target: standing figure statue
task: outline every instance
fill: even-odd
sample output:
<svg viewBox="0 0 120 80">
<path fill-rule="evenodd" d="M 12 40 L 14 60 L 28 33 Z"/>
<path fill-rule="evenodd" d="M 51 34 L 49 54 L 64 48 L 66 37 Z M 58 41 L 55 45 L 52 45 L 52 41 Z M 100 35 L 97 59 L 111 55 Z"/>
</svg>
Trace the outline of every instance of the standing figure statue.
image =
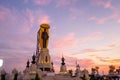
<svg viewBox="0 0 120 80">
<path fill-rule="evenodd" d="M 43 33 L 42 31 L 42 36 L 43 44 L 43 48 L 46 48 L 48 37 L 49 39 L 48 33 L 47 33 L 45 28 Z"/>
<path fill-rule="evenodd" d="M 37 35 L 37 51 L 35 52 L 39 52 L 39 50 L 47 49 L 49 40 L 49 28 L 50 28 L 49 24 L 42 24 L 41 23 L 40 28 Z"/>
</svg>

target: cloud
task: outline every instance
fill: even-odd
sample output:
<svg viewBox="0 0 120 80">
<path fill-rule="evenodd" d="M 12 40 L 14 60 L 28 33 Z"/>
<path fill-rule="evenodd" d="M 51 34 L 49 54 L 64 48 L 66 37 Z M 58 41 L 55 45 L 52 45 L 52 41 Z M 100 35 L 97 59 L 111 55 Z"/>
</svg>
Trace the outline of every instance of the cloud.
<svg viewBox="0 0 120 80">
<path fill-rule="evenodd" d="M 32 13 L 31 10 L 27 9 L 22 10 L 18 10 L 15 8 L 9 8 L 1 7 L 0 10 L 0 15 L 1 17 L 2 15 L 2 19 L 0 16 L 0 33 L 1 38 L 0 43 L 0 58 L 1 58 L 5 61 L 3 67 L 4 68 L 8 70 L 8 69 L 10 70 L 11 68 L 11 71 L 14 67 L 19 68 L 18 70 L 24 69 L 25 67 L 20 65 L 26 65 L 23 63 L 27 61 L 25 59 L 29 57 L 31 53 L 32 55 L 35 47 L 35 45 L 34 45 L 36 40 L 34 40 L 30 34 L 29 34 L 31 30 L 32 27 L 33 29 L 33 26 L 35 18 L 33 15 L 33 11 Z M 14 61 L 15 60 L 17 61 Z"/>
<path fill-rule="evenodd" d="M 79 59 L 78 61 L 77 59 L 78 65 L 79 63 L 81 67 L 84 68 L 91 68 L 91 66 L 95 65 L 94 61 L 91 59 Z"/>
<path fill-rule="evenodd" d="M 9 59 L 7 57 L 6 59 L 2 59 L 4 60 L 4 64 L 3 64 L 2 68 L 6 69 L 7 72 L 9 72 L 15 68 L 17 68 L 18 71 L 23 71 L 25 68 L 27 59 L 25 58 L 22 59 L 19 57 L 14 58 L 16 57 L 12 58 Z M 94 63 L 95 62 L 91 59 L 84 58 L 86 59 L 77 59 L 77 63 L 81 66 L 80 67 L 82 71 L 85 67 L 88 71 L 89 69 L 89 74 L 91 72 L 91 68 L 97 66 L 99 66 L 99 73 L 102 74 L 103 74 L 104 71 L 104 74 L 107 74 L 109 70 L 109 64 L 104 64 L 106 65 L 102 64 L 98 65 Z M 76 59 L 77 58 L 73 57 L 64 56 L 67 69 L 68 71 L 70 69 L 75 70 L 76 68 Z M 56 73 L 59 73 L 61 64 L 61 57 L 56 55 L 52 56 L 54 55 L 50 56 L 52 57 L 54 64 L 54 68 Z M 114 59 L 112 60 L 104 60 L 105 62 L 109 62 L 117 67 L 120 65 L 118 65 L 119 63 L 118 62 L 120 61 L 119 59 Z M 114 64 L 114 63 L 118 63 L 118 64 Z M 16 59 L 18 60 L 15 60 Z M 10 62 L 12 63 L 9 63 Z M 9 65 L 11 66 L 8 66 Z"/>
<path fill-rule="evenodd" d="M 71 7 L 69 8 L 70 18 L 73 20 L 79 19 L 77 18 L 81 16 L 82 14 L 83 16 L 83 11 L 78 8 L 74 7 Z"/>
<path fill-rule="evenodd" d="M 90 68 L 92 68 L 90 67 L 94 65 L 94 61 L 91 59 L 86 59 L 88 58 L 82 59 L 76 59 L 75 57 L 70 57 L 66 55 L 64 56 L 67 69 L 68 71 L 70 69 L 75 70 L 76 66 L 76 60 L 77 60 L 77 64 L 79 64 L 81 68 L 82 69 L 86 68 L 86 69 Z M 63 56 L 56 55 L 52 55 L 53 63 L 54 61 L 55 71 L 59 72 L 61 64 L 62 60 L 61 62 L 61 57 Z"/>
<path fill-rule="evenodd" d="M 26 8 L 21 10 L 16 9 L 18 8 L 11 7 L 13 8 L 0 7 L 0 37 L 1 35 L 0 44 L 0 58 L 4 59 L 4 65 L 3 67 L 10 70 L 11 69 L 12 71 L 12 68 L 16 67 L 16 68 L 21 70 L 25 69 L 26 57 L 27 59 L 34 53 L 36 46 L 36 37 L 35 39 L 37 27 L 34 27 L 37 25 L 39 29 L 39 27 L 38 25 L 44 22 L 50 23 L 51 21 L 49 17 L 49 16 L 42 11 L 41 10 L 37 11 Z M 32 32 L 31 32 L 32 28 L 34 30 L 36 31 Z M 7 63 L 11 61 L 14 61 L 11 63 Z M 17 61 L 13 62 L 15 61 L 13 60 L 19 60 Z M 40 21 L 39 23 L 37 22 Z M 25 66 L 20 66 L 23 65 Z M 20 64 L 17 64 L 18 63 Z M 11 66 L 8 66 L 9 65 Z"/>
<path fill-rule="evenodd" d="M 119 65 L 120 63 L 120 59 L 116 58 L 115 59 L 113 58 L 103 56 L 105 57 L 101 57 L 97 55 L 93 55 L 93 57 L 95 57 L 98 61 L 99 59 L 99 62 L 102 66 L 103 64 L 106 65 Z"/>
<path fill-rule="evenodd" d="M 70 33 L 61 37 L 59 36 L 60 37 L 56 37 L 56 41 L 55 39 L 53 43 L 52 42 L 53 48 L 57 50 L 58 49 L 62 49 L 60 50 L 65 49 L 69 49 L 67 48 L 71 49 L 69 48 L 74 48 L 78 46 L 80 44 L 85 44 L 92 41 L 97 41 L 103 39 L 102 33 L 100 32 L 93 32 L 95 33 L 91 33 L 90 35 L 80 38 L 77 38 L 75 34 L 76 33 Z"/>
<path fill-rule="evenodd" d="M 91 21 L 95 21 L 99 24 L 104 24 L 108 19 L 109 21 L 109 17 L 98 18 L 94 16 L 93 16 L 88 19 Z"/>
<path fill-rule="evenodd" d="M 105 59 L 101 57 L 97 57 L 100 61 L 109 63 L 113 65 L 119 65 L 120 63 L 120 59 Z"/>
<path fill-rule="evenodd" d="M 107 60 L 108 59 L 102 61 L 108 62 L 114 64 L 120 64 L 120 59 L 111 59 Z"/>
<path fill-rule="evenodd" d="M 117 19 L 118 15 L 118 13 L 114 12 L 114 13 L 108 16 L 99 18 L 95 16 L 91 16 L 88 20 L 90 21 L 94 21 L 98 23 L 96 24 L 103 24 L 108 21 L 110 20 L 114 20 Z"/>
<path fill-rule="evenodd" d="M 62 7 L 74 5 L 79 1 L 77 0 L 58 0 L 56 4 L 56 7 Z"/>
<path fill-rule="evenodd" d="M 97 55 L 102 53 L 107 54 L 109 54 L 107 53 L 115 50 L 119 50 L 119 49 L 118 45 L 114 44 L 109 44 L 111 45 L 102 46 L 102 48 L 100 49 L 92 48 L 88 48 L 82 49 L 77 52 L 74 52 L 70 55 L 82 55 L 83 54 L 88 56 L 88 55 L 92 57 L 95 57 L 97 59 L 98 56 Z M 116 54 L 120 51 L 114 53 L 116 53 Z M 107 56 L 106 58 L 108 58 Z"/>
<path fill-rule="evenodd" d="M 112 8 L 111 2 L 106 2 L 105 4 L 104 2 L 104 7 L 107 8 Z"/>
<path fill-rule="evenodd" d="M 94 32 L 89 35 L 80 39 L 80 42 L 85 43 L 89 42 L 90 41 L 97 41 L 103 39 L 103 35 L 102 32 Z"/>
<path fill-rule="evenodd" d="M 85 49 L 80 52 L 83 53 L 87 53 L 100 52 L 105 52 L 109 50 L 105 49 L 101 49 L 101 50 L 94 49 L 90 48 L 92 49 Z"/>
<path fill-rule="evenodd" d="M 119 20 L 118 18 L 117 23 L 120 23 L 120 19 Z"/>
<path fill-rule="evenodd" d="M 0 13 L 0 21 L 3 21 L 4 20 L 5 12 L 1 10 Z"/>
<path fill-rule="evenodd" d="M 104 24 L 106 22 L 112 20 L 110 21 L 114 21 L 118 23 L 119 23 L 119 18 L 120 18 L 119 14 L 120 12 L 119 11 L 119 7 L 117 5 L 113 5 L 112 2 L 112 0 L 105 0 L 107 1 L 103 0 L 93 0 L 91 1 L 92 5 L 93 5 L 97 6 L 95 5 L 104 7 L 104 9 L 105 9 L 112 12 L 113 13 L 107 16 L 101 17 L 97 17 L 93 15 L 94 16 L 90 16 L 89 20 L 92 21 L 98 22 L 96 23 L 98 24 Z"/>
<path fill-rule="evenodd" d="M 38 20 L 38 24 L 47 23 L 51 23 L 50 17 L 47 15 L 42 15 L 44 16 L 40 16 Z"/>
<path fill-rule="evenodd" d="M 32 0 L 34 4 L 39 5 L 47 5 L 51 3 L 51 0 Z"/>
<path fill-rule="evenodd" d="M 2 16 L 3 20 L 1 22 L 1 27 L 2 33 L 4 31 L 8 31 L 7 28 L 12 27 L 10 29 L 12 32 L 11 33 L 14 31 L 12 30 L 17 30 L 17 32 L 22 32 L 26 33 L 30 31 L 30 30 L 33 25 L 32 25 L 34 20 L 31 13 L 29 12 L 28 11 L 28 10 L 23 11 L 25 12 L 19 12 L 17 9 L 13 8 L 12 9 L 6 8 L 2 8 L 4 7 L 0 8 L 0 13 L 2 13 Z M 24 15 L 26 16 L 23 16 Z M 5 24 L 6 23 L 8 24 Z"/>
<path fill-rule="evenodd" d="M 65 48 L 69 47 L 67 48 L 72 47 L 73 47 L 78 43 L 78 39 L 76 38 L 74 33 L 70 33 L 62 37 L 60 37 L 53 43 L 55 48 L 58 49 Z"/>
<path fill-rule="evenodd" d="M 110 44 L 112 45 L 108 45 L 108 48 L 115 48 L 119 46 L 115 44 Z"/>
<path fill-rule="evenodd" d="M 91 4 L 94 5 L 99 6 L 103 6 L 105 8 L 112 9 L 113 7 L 112 3 L 111 5 L 112 1 L 110 0 L 106 0 L 108 1 L 102 0 L 91 0 Z"/>
<path fill-rule="evenodd" d="M 24 0 L 24 3 L 28 3 L 29 0 Z"/>
</svg>

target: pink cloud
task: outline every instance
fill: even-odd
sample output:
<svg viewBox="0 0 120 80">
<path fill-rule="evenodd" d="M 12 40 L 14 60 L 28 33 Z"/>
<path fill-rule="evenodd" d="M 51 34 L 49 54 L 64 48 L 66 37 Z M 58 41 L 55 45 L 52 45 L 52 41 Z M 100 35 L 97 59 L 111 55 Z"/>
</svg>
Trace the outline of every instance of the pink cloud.
<svg viewBox="0 0 120 80">
<path fill-rule="evenodd" d="M 106 2 L 105 4 L 104 2 L 104 7 L 107 8 L 111 8 L 112 7 L 111 2 Z"/>
<path fill-rule="evenodd" d="M 102 24 L 105 23 L 106 19 L 104 18 L 98 20 L 98 24 Z"/>
<path fill-rule="evenodd" d="M 28 3 L 29 0 L 24 0 L 24 3 Z"/>
<path fill-rule="evenodd" d="M 105 62 L 109 62 L 113 64 L 120 64 L 120 59 L 110 59 L 108 60 L 104 60 Z"/>
<path fill-rule="evenodd" d="M 103 24 L 108 21 L 110 20 L 114 21 L 118 23 L 120 23 L 119 16 L 120 18 L 119 14 L 120 12 L 119 11 L 119 7 L 117 6 L 112 5 L 112 0 L 105 0 L 107 1 L 103 0 L 93 0 L 91 1 L 92 5 L 93 5 L 97 6 L 95 5 L 100 6 L 106 9 L 110 9 L 112 12 L 112 14 L 110 15 L 99 18 L 95 16 L 94 15 L 89 18 L 90 21 L 94 21 L 98 23 L 99 24 Z"/>
<path fill-rule="evenodd" d="M 101 62 L 106 63 L 107 61 L 108 64 L 115 65 L 119 65 L 120 63 L 120 59 L 114 59 L 101 57 L 96 56 L 96 58 L 100 60 Z"/>
<path fill-rule="evenodd" d="M 29 32 L 33 25 L 34 18 L 33 17 L 30 11 L 26 10 L 23 12 L 19 12 L 17 9 L 13 8 L 12 9 L 6 8 L 0 8 L 0 10 L 3 12 L 0 12 L 1 13 L 3 17 L 1 17 L 5 20 L 2 20 L 2 24 L 1 25 L 5 27 L 3 29 L 9 28 L 11 26 L 10 30 L 15 29 L 18 31 L 16 32 L 22 32 L 26 33 Z M 3 24 L 6 23 L 8 24 Z"/>
<path fill-rule="evenodd" d="M 74 48 L 80 44 L 81 46 L 81 44 L 85 44 L 89 42 L 103 39 L 102 33 L 100 32 L 94 32 L 96 33 L 92 33 L 91 35 L 84 37 L 80 38 L 74 37 L 77 36 L 73 33 L 70 33 L 66 35 L 65 35 L 62 37 L 56 37 L 56 41 L 55 39 L 53 43 L 52 42 L 54 49 L 61 49 L 62 50 L 63 49 Z"/>
<path fill-rule="evenodd" d="M 51 0 L 33 0 L 33 2 L 37 5 L 47 5 L 51 3 Z"/>
<path fill-rule="evenodd" d="M 34 17 L 32 13 L 32 11 L 31 11 L 27 9 L 26 9 L 24 13 L 23 14 L 27 17 L 25 18 L 24 16 L 20 15 L 23 21 L 23 23 L 18 23 L 22 25 L 21 31 L 25 33 L 31 32 L 30 31 L 33 26 L 34 22 Z M 20 20 L 18 16 L 17 15 L 18 22 Z"/>
<path fill-rule="evenodd" d="M 62 37 L 60 37 L 56 40 L 55 41 L 53 44 L 56 49 L 60 49 L 63 48 L 61 49 L 66 48 L 73 47 L 78 43 L 78 39 L 76 38 L 74 33 L 70 33 Z"/>
<path fill-rule="evenodd" d="M 69 11 L 73 13 L 76 13 L 80 11 L 78 8 L 70 8 Z"/>
<path fill-rule="evenodd" d="M 119 20 L 118 18 L 117 23 L 120 23 L 120 19 Z"/>
<path fill-rule="evenodd" d="M 70 5 L 70 2 L 66 0 L 59 0 L 56 5 L 56 7 L 58 7 Z"/>
<path fill-rule="evenodd" d="M 40 18 L 38 20 L 38 24 L 46 23 L 50 23 L 51 21 L 49 16 L 47 15 L 42 15 L 44 16 L 40 16 Z"/>
<path fill-rule="evenodd" d="M 118 46 L 115 44 L 110 44 L 112 45 L 108 45 L 108 48 L 116 48 Z"/>
<path fill-rule="evenodd" d="M 87 69 L 91 68 L 91 66 L 95 65 L 93 60 L 89 59 L 77 59 L 77 64 L 79 64 L 81 68 L 82 69 L 86 68 Z M 68 70 L 73 69 L 71 70 L 75 70 L 76 66 L 76 58 L 75 57 L 71 57 L 64 55 L 66 56 L 64 56 L 67 69 Z M 55 71 L 59 72 L 61 64 L 61 56 L 55 55 L 51 57 L 53 58 L 51 59 L 55 59 L 53 61 L 54 63 Z"/>
<path fill-rule="evenodd" d="M 69 8 L 70 13 L 70 17 L 73 21 L 74 20 L 78 19 L 79 16 L 83 14 L 83 11 L 78 8 L 72 7 Z"/>
<path fill-rule="evenodd" d="M 4 16 L 5 18 L 4 14 L 5 15 L 3 11 L 0 11 L 0 21 L 4 20 Z"/>
<path fill-rule="evenodd" d="M 72 66 L 70 67 L 76 66 L 76 60 L 77 60 L 77 65 L 78 63 L 81 67 L 82 68 L 88 68 L 95 64 L 93 60 L 91 59 L 85 58 L 85 59 L 75 59 L 77 58 L 70 56 L 72 57 L 68 56 L 70 57 L 66 56 L 65 55 L 66 63 L 69 67 Z M 71 62 L 72 60 L 72 64 Z"/>
<path fill-rule="evenodd" d="M 26 17 L 27 15 L 30 25 L 30 27 L 32 27 L 35 19 L 31 10 L 27 9 L 26 9 L 25 13 L 26 11 Z"/>
<path fill-rule="evenodd" d="M 89 68 L 94 65 L 95 65 L 94 61 L 91 59 L 82 59 L 78 60 L 78 65 L 79 63 L 82 67 L 83 65 L 83 68 Z"/>
<path fill-rule="evenodd" d="M 77 3 L 79 1 L 77 0 L 58 0 L 56 6 L 57 7 L 61 7 L 73 5 Z"/>
<path fill-rule="evenodd" d="M 103 49 L 99 50 L 95 49 L 85 49 L 80 52 L 82 53 L 89 53 L 98 52 L 102 52 L 109 51 L 107 49 Z"/>
<path fill-rule="evenodd" d="M 90 20 L 94 20 L 98 19 L 94 16 L 93 16 L 88 19 Z"/>
<path fill-rule="evenodd" d="M 93 16 L 88 19 L 91 21 L 95 21 L 99 24 L 104 24 L 108 19 L 108 17 L 100 18 L 94 17 L 96 16 Z"/>
<path fill-rule="evenodd" d="M 100 32 L 95 32 L 93 33 L 88 36 L 81 38 L 80 41 L 81 43 L 85 43 L 90 41 L 94 41 L 103 39 L 102 33 Z"/>
<path fill-rule="evenodd" d="M 7 15 L 9 14 L 7 13 L 10 13 L 10 10 L 6 8 L 0 8 L 0 19 L 1 21 L 5 20 Z M 8 15 L 10 16 L 12 15 L 10 14 Z"/>
<path fill-rule="evenodd" d="M 118 15 L 119 14 L 115 11 L 114 13 L 108 16 L 99 18 L 95 16 L 91 16 L 88 20 L 90 21 L 94 21 L 98 23 L 96 24 L 103 24 L 108 21 L 110 20 L 114 20 L 117 19 Z"/>
<path fill-rule="evenodd" d="M 112 9 L 113 7 L 112 3 L 111 5 L 111 0 L 103 1 L 105 0 L 93 0 L 91 1 L 92 5 L 103 6 L 105 8 L 107 8 Z"/>
<path fill-rule="evenodd" d="M 95 5 L 105 7 L 103 8 L 112 10 L 113 13 L 110 15 L 103 17 L 99 18 L 95 16 L 90 17 L 89 20 L 91 21 L 95 21 L 99 24 L 103 24 L 108 21 L 111 20 L 115 20 L 115 22 L 117 18 L 117 23 L 119 23 L 119 18 L 118 20 L 119 14 L 119 8 L 116 7 L 118 6 L 113 6 L 112 4 L 112 0 L 106 0 L 108 1 L 100 0 L 92 0 L 92 4 Z"/>
</svg>

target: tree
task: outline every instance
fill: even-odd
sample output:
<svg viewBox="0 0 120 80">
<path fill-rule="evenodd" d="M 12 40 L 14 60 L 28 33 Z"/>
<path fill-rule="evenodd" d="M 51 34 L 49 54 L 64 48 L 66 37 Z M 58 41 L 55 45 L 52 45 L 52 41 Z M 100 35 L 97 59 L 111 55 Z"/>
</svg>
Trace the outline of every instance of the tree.
<svg viewBox="0 0 120 80">
<path fill-rule="evenodd" d="M 98 72 L 99 68 L 98 66 L 95 67 L 97 75 L 99 74 L 99 70 Z"/>
<path fill-rule="evenodd" d="M 67 71 L 69 72 L 70 76 L 72 76 L 73 72 L 72 70 Z"/>
<path fill-rule="evenodd" d="M 115 66 L 111 65 L 109 67 L 109 74 L 114 74 Z"/>
</svg>

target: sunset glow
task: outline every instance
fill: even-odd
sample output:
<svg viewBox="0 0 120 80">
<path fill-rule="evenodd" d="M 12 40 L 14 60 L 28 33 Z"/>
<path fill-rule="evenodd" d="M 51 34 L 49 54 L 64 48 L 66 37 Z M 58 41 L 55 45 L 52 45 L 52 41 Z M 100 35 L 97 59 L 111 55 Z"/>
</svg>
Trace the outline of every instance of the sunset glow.
<svg viewBox="0 0 120 80">
<path fill-rule="evenodd" d="M 39 30 L 40 24 L 45 23 L 51 24 L 50 25 L 50 36 L 49 43 L 48 47 L 50 52 L 51 58 L 54 64 L 55 70 L 58 74 L 60 67 L 62 54 L 64 56 L 67 68 L 75 70 L 76 62 L 80 65 L 82 69 L 87 68 L 90 72 L 92 67 L 99 66 L 100 70 L 99 68 L 101 74 L 106 73 L 104 74 L 108 73 L 109 67 L 110 65 L 114 65 L 117 69 L 120 64 L 120 4 L 119 6 L 120 0 L 0 0 L 0 59 L 4 59 L 4 63 L 3 65 L 0 69 L 4 68 L 5 69 L 9 71 L 14 68 L 15 68 L 21 71 L 25 69 L 26 63 L 29 58 L 30 61 L 33 54 L 34 54 L 36 50 L 37 38 L 37 31 Z"/>
</svg>

